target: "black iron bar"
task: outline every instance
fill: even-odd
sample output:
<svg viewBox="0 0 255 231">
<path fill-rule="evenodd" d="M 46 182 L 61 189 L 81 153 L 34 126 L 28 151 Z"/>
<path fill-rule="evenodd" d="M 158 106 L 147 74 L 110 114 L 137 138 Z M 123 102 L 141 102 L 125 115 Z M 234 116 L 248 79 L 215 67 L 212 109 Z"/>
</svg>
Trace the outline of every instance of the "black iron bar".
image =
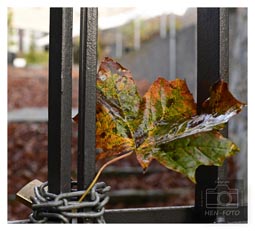
<svg viewBox="0 0 255 231">
<path fill-rule="evenodd" d="M 78 131 L 78 160 L 77 167 L 78 165 L 77 173 L 78 189 L 83 189 L 88 187 L 95 175 L 96 168 L 95 167 L 95 157 L 96 117 L 96 86 L 97 64 L 97 47 L 98 13 L 97 8 L 81 8 L 80 41 L 79 73 L 79 108 Z"/>
<path fill-rule="evenodd" d="M 228 44 L 229 46 L 228 33 L 228 10 L 221 8 L 198 8 L 197 33 L 197 92 L 198 112 L 202 111 L 200 107 L 203 101 L 209 97 L 209 90 L 211 85 L 221 78 L 228 82 L 229 70 L 228 72 L 229 65 Z M 225 164 L 223 167 L 207 166 L 200 166 L 196 173 L 196 182 L 197 180 L 196 189 L 195 203 L 196 211 L 196 218 L 197 222 L 204 222 L 208 223 L 215 222 L 217 217 L 217 192 L 214 194 L 210 194 L 205 190 L 212 189 L 217 189 L 217 179 L 224 178 L 225 170 Z M 210 204 L 215 203 L 215 209 L 208 215 L 207 204 L 210 200 Z M 224 132 L 224 135 L 227 136 L 227 127 Z"/>
<path fill-rule="evenodd" d="M 48 109 L 48 182 L 49 192 L 57 194 L 70 191 L 71 165 L 71 138 L 72 122 L 71 118 L 72 100 L 72 18 L 73 12 L 71 8 L 50 8 L 50 31 L 49 54 L 49 93 L 48 98 L 49 100 Z"/>
</svg>

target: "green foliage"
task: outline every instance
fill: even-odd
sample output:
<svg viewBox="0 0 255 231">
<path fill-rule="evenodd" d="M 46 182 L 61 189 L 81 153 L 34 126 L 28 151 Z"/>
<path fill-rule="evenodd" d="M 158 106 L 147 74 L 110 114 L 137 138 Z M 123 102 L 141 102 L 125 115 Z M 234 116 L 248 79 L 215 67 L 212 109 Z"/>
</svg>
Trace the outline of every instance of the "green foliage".
<svg viewBox="0 0 255 231">
<path fill-rule="evenodd" d="M 13 13 L 11 9 L 8 9 L 8 16 L 7 20 L 8 32 L 8 47 L 9 47 L 15 44 L 15 43 L 12 38 L 13 34 Z"/>
<path fill-rule="evenodd" d="M 26 59 L 27 63 L 28 64 L 32 64 L 47 65 L 48 63 L 49 54 L 48 51 L 41 50 L 37 50 L 36 48 L 35 37 L 35 36 L 32 32 L 31 37 L 31 41 L 28 53 L 24 54 L 24 58 Z"/>
<path fill-rule="evenodd" d="M 26 58 L 27 64 L 35 64 L 46 65 L 48 64 L 48 60 L 49 54 L 47 51 L 31 51 L 27 53 L 24 56 L 25 60 Z"/>
</svg>

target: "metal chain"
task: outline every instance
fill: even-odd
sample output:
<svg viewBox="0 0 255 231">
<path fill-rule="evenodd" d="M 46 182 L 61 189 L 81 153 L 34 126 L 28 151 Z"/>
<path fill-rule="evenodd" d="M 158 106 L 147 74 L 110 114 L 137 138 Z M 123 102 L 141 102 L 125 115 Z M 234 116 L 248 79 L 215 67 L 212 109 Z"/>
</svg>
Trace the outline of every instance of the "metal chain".
<svg viewBox="0 0 255 231">
<path fill-rule="evenodd" d="M 90 194 L 88 196 L 89 200 L 78 202 L 79 199 L 83 194 L 85 190 L 78 191 L 74 188 L 77 186 L 77 182 L 72 182 L 72 191 L 69 193 L 62 193 L 58 195 L 51 193 L 47 191 L 48 182 L 46 182 L 41 185 L 34 188 L 35 196 L 31 198 L 32 202 L 33 202 L 32 207 L 33 213 L 29 216 L 30 222 L 35 223 L 77 223 L 78 219 L 85 223 L 106 223 L 103 216 L 105 211 L 104 207 L 109 200 L 108 192 L 110 191 L 110 186 L 108 186 L 103 182 L 96 183 L 91 190 Z"/>
</svg>

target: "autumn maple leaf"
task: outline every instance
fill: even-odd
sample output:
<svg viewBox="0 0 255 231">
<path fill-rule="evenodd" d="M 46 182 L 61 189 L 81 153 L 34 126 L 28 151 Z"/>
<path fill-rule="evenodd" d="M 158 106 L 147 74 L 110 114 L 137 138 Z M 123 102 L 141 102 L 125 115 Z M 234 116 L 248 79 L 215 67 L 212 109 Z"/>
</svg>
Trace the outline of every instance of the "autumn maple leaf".
<svg viewBox="0 0 255 231">
<path fill-rule="evenodd" d="M 240 102 L 229 92 L 227 84 L 221 79 L 211 87 L 211 96 L 202 104 L 202 114 L 197 114 L 197 106 L 187 86 L 185 80 L 177 79 L 170 81 L 160 77 L 153 83 L 143 97 L 140 96 L 130 71 L 111 59 L 106 57 L 100 64 L 97 78 L 96 139 L 96 147 L 99 152 L 97 159 L 111 157 L 132 151 L 136 154 L 138 161 L 143 169 L 147 169 L 153 158 L 166 167 L 187 176 L 191 181 L 195 182 L 195 172 L 197 167 L 201 165 L 214 165 L 218 166 L 222 165 L 224 159 L 235 154 L 239 149 L 233 142 L 228 139 L 223 137 L 219 131 L 223 128 L 225 123 L 232 117 L 241 111 L 245 104 Z"/>
</svg>

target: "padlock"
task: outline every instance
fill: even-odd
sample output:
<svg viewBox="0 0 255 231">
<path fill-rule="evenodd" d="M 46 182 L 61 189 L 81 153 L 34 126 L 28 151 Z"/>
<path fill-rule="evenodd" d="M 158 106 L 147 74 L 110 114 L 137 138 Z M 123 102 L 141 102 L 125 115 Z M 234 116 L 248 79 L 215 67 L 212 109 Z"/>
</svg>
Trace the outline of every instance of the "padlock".
<svg viewBox="0 0 255 231">
<path fill-rule="evenodd" d="M 16 193 L 16 199 L 23 204 L 31 208 L 32 206 L 32 202 L 31 197 L 35 196 L 34 191 L 34 187 L 39 186 L 44 182 L 42 182 L 36 179 L 33 180 L 27 184 Z"/>
</svg>

